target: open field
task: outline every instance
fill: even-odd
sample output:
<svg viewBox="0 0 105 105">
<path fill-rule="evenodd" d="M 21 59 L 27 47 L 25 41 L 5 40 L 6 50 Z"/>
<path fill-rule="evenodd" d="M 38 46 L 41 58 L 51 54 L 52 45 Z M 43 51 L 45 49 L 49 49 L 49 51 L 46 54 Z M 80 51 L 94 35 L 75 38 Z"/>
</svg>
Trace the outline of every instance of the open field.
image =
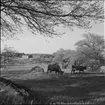
<svg viewBox="0 0 105 105">
<path fill-rule="evenodd" d="M 105 104 L 105 76 L 81 76 L 83 75 L 77 76 L 72 76 L 65 74 L 64 76 L 60 76 L 57 78 L 55 78 L 53 74 L 51 74 L 49 75 L 53 78 L 38 80 L 34 80 L 36 79 L 30 80 L 14 80 L 15 83 L 25 86 L 35 91 L 38 91 L 50 98 L 52 102 L 57 103 L 61 102 L 64 103 L 71 103 L 70 105 L 73 103 L 77 103 L 77 105 L 84 105 L 86 104 L 91 105 L 89 104 L 100 105 Z M 87 75 L 89 75 L 88 73 Z"/>
<path fill-rule="evenodd" d="M 41 63 L 37 63 L 35 64 L 28 64 L 14 65 L 9 65 L 5 67 L 7 68 L 1 69 L 1 75 L 4 76 L 10 76 L 8 77 L 13 76 L 19 76 L 17 75 L 28 73 L 31 69 L 32 68 L 36 66 L 39 66 L 43 68 L 46 73 L 48 64 L 44 63 L 39 64 Z M 61 69 L 66 73 L 70 73 L 71 71 L 71 69 L 69 68 L 67 69 Z"/>
<path fill-rule="evenodd" d="M 17 76 L 29 73 L 31 69 L 32 68 L 36 66 L 42 67 L 44 70 L 44 72 L 47 72 L 47 68 L 48 64 L 44 63 L 39 63 L 31 64 L 27 63 L 29 64 L 23 64 L 19 65 L 21 64 L 17 65 L 7 65 L 6 68 L 1 69 L 1 73 L 0 71 L 1 76 L 7 77 L 16 76 Z M 65 72 L 63 73 L 71 73 L 71 68 L 64 69 L 60 68 Z M 100 72 L 96 73 L 95 71 L 95 73 L 91 72 L 91 73 L 89 71 L 85 71 L 85 74 L 89 74 L 87 73 L 91 74 L 89 76 L 95 74 L 99 74 L 100 76 L 101 72 L 99 73 Z"/>
<path fill-rule="evenodd" d="M 31 64 L 31 67 L 27 66 L 27 67 L 19 67 L 22 69 L 18 69 L 19 68 L 17 65 L 17 69 L 16 67 L 14 67 L 15 69 L 8 69 L 7 73 L 5 70 L 4 73 L 6 75 L 2 76 L 8 78 L 12 76 L 14 77 L 18 75 L 19 76 L 21 76 L 21 79 L 17 78 L 18 79 L 12 78 L 10 78 L 12 81 L 20 85 L 22 85 L 31 89 L 35 91 L 43 92 L 41 93 L 43 94 L 51 100 L 51 102 L 60 104 L 71 105 L 75 104 L 76 105 L 92 105 L 90 104 L 99 105 L 104 105 L 105 103 L 105 74 L 98 73 L 94 73 L 76 74 L 71 74 L 66 72 L 63 76 L 58 76 L 53 73 L 49 74 L 43 73 L 37 73 L 29 74 L 28 72 L 32 66 Z M 41 65 L 42 68 L 43 66 L 45 70 L 46 70 L 47 66 L 45 65 Z M 30 77 L 29 76 L 33 78 L 28 79 L 25 77 Z M 28 68 L 26 70 L 25 69 L 25 68 Z M 33 65 L 34 67 L 35 65 L 35 64 Z M 25 78 L 27 79 L 22 79 Z M 37 79 L 38 78 L 40 79 Z"/>
</svg>

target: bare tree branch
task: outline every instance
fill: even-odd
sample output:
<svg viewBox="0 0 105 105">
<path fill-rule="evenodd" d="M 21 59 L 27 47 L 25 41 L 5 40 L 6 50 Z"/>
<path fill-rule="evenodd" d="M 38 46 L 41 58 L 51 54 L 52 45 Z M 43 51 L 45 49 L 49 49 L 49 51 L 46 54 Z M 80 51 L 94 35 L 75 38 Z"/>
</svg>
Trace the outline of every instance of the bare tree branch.
<svg viewBox="0 0 105 105">
<path fill-rule="evenodd" d="M 42 34 L 47 35 L 51 37 L 58 34 L 59 35 L 55 30 L 55 27 L 59 26 L 61 24 L 68 27 L 68 25 L 71 29 L 74 26 L 85 28 L 87 28 L 91 27 L 91 24 L 90 24 L 92 20 L 97 21 L 103 21 L 104 19 L 104 6 L 103 4 L 104 0 L 100 1 L 96 1 L 90 0 L 92 1 L 80 0 L 71 1 L 67 0 L 63 1 L 65 0 L 1 0 L 1 25 L 3 33 L 2 36 L 6 36 L 4 34 L 8 32 L 8 35 L 13 34 L 15 29 L 18 33 L 19 27 L 21 28 L 25 23 L 28 26 L 31 31 L 35 33 L 38 32 Z M 5 27 L 3 20 L 3 19 L 8 23 L 9 27 Z"/>
</svg>

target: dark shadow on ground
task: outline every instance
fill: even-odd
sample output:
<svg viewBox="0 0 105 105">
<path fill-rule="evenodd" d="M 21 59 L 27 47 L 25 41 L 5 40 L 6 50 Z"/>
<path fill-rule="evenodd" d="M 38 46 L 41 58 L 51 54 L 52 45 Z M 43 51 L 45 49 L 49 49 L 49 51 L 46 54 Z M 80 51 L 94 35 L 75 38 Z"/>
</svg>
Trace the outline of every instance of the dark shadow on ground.
<svg viewBox="0 0 105 105">
<path fill-rule="evenodd" d="M 35 91 L 39 91 L 46 95 L 48 97 L 54 102 L 58 102 L 60 101 L 64 102 L 68 102 L 89 103 L 94 103 L 96 105 L 101 105 L 105 103 L 105 76 L 88 76 L 88 73 L 87 76 L 78 75 L 73 77 L 73 74 L 72 76 L 70 75 L 59 76 L 58 78 L 54 78 L 43 80 L 18 80 L 14 81 L 15 83 L 20 84 L 29 88 Z"/>
</svg>

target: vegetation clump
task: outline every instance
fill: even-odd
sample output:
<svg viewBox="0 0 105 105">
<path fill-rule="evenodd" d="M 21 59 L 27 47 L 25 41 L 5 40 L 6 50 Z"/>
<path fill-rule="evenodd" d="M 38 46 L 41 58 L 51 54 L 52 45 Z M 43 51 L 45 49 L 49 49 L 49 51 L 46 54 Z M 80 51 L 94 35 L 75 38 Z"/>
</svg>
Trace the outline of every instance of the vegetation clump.
<svg viewBox="0 0 105 105">
<path fill-rule="evenodd" d="M 18 85 L 9 80 L 2 78 L 0 78 L 0 105 L 10 105 L 8 104 L 15 105 L 24 105 L 28 104 L 28 105 L 43 104 L 48 104 L 48 100 L 41 92 L 37 91 L 33 91 L 30 89 L 26 87 Z"/>
</svg>

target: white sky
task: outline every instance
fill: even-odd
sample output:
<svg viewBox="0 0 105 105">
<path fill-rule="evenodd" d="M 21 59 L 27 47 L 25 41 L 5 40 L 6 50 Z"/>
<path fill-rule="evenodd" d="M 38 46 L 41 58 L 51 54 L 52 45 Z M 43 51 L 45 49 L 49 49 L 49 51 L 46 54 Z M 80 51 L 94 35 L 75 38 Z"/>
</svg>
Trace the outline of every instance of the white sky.
<svg viewBox="0 0 105 105">
<path fill-rule="evenodd" d="M 51 54 L 51 53 L 55 52 L 61 48 L 66 49 L 73 49 L 74 51 L 75 47 L 74 44 L 78 41 L 82 39 L 83 38 L 82 35 L 87 32 L 86 30 L 82 29 L 75 28 L 74 31 L 70 31 L 69 29 L 65 29 L 61 28 L 60 30 L 64 30 L 62 31 L 66 32 L 61 38 L 59 37 L 54 37 L 53 39 L 51 38 L 45 37 L 41 35 L 34 35 L 30 32 L 28 30 L 24 29 L 24 32 L 21 34 L 17 35 L 18 37 L 18 41 L 17 39 L 13 39 L 5 41 L 1 43 L 1 49 L 3 49 L 6 44 L 8 47 L 12 47 L 19 52 L 30 53 L 47 53 Z M 89 32 L 92 32 L 97 34 L 104 35 L 104 24 L 102 23 L 100 24 L 94 24 L 92 28 Z"/>
</svg>

